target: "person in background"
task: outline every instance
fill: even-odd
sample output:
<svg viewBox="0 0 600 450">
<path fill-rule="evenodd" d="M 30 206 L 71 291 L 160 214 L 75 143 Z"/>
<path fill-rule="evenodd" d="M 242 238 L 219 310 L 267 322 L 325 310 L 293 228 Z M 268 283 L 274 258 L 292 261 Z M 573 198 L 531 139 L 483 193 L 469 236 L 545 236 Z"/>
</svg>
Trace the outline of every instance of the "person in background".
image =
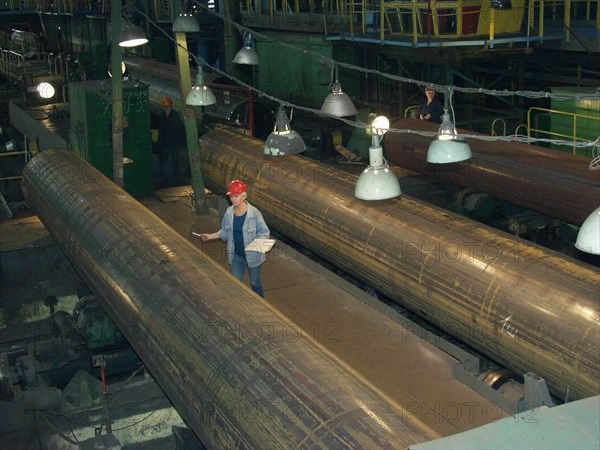
<svg viewBox="0 0 600 450">
<path fill-rule="evenodd" d="M 165 96 L 161 103 L 162 111 L 159 118 L 158 129 L 158 139 L 157 146 L 159 157 L 160 183 L 160 187 L 166 187 L 172 184 L 170 182 L 169 163 L 169 159 L 171 159 L 173 170 L 173 178 L 176 183 L 180 174 L 180 152 L 186 148 L 186 137 L 182 119 L 178 113 L 173 110 L 173 102 L 171 98 Z"/>
<path fill-rule="evenodd" d="M 231 273 L 243 283 L 246 269 L 248 270 L 252 290 L 264 298 L 264 290 L 261 275 L 261 265 L 266 259 L 265 253 L 244 250 L 256 238 L 269 238 L 270 231 L 264 220 L 261 212 L 247 201 L 247 187 L 242 180 L 232 180 L 229 185 L 227 193 L 232 204 L 224 213 L 220 231 L 208 234 L 201 234 L 200 238 L 205 242 L 219 238 L 227 242 L 227 252 Z"/>
<path fill-rule="evenodd" d="M 430 87 L 425 88 L 425 98 L 421 103 L 419 111 L 419 118 L 422 120 L 426 120 L 432 122 L 441 124 L 442 120 L 442 115 L 444 111 L 443 105 L 441 101 L 436 96 L 436 91 Z"/>
</svg>

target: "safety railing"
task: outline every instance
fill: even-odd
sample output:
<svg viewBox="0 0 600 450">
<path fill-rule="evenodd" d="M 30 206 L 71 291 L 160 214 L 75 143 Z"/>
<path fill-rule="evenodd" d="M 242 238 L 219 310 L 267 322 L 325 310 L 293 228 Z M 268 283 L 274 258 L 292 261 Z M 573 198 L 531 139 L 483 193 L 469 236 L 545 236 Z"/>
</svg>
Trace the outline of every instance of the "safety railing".
<svg viewBox="0 0 600 450">
<path fill-rule="evenodd" d="M 577 155 L 577 147 L 574 145 L 578 142 L 589 142 L 600 135 L 600 117 L 583 114 L 567 112 L 539 107 L 533 107 L 528 110 L 527 117 L 527 129 L 528 137 L 532 137 L 532 133 L 536 133 L 534 137 L 555 137 L 555 138 L 572 140 L 574 144 L 572 148 L 572 153 Z M 557 120 L 551 122 L 548 129 L 539 128 L 535 124 L 538 114 L 557 117 Z M 558 129 L 563 131 L 556 131 Z"/>
<path fill-rule="evenodd" d="M 33 53 L 23 54 L 8 49 L 0 48 L 0 73 L 7 78 L 13 80 L 25 81 L 37 77 L 42 77 L 55 78 L 63 76 L 62 66 L 60 62 L 60 58 L 55 55 L 43 52 L 41 53 Z"/>
<path fill-rule="evenodd" d="M 501 118 L 497 118 L 492 122 L 491 126 L 491 130 L 490 135 L 493 136 L 506 136 L 507 129 L 507 125 L 505 120 Z M 496 127 L 500 126 L 501 127 L 501 131 L 499 134 Z"/>
<path fill-rule="evenodd" d="M 565 29 L 570 29 L 572 20 L 579 19 L 593 22 L 600 30 L 600 18 L 597 0 L 512 0 L 512 8 L 506 10 L 492 9 L 490 0 L 400 0 L 390 1 L 368 0 L 325 0 L 320 2 L 291 0 L 245 0 L 240 3 L 241 17 L 259 18 L 266 28 L 270 22 L 293 22 L 314 25 L 312 31 L 319 32 L 319 26 L 326 35 L 329 23 L 336 22 L 353 37 L 368 34 L 376 34 L 382 41 L 392 38 L 407 38 L 415 43 L 427 39 L 446 40 L 476 37 L 485 38 L 492 43 L 497 36 L 509 34 L 531 37 L 535 34 L 544 38 L 545 28 L 545 19 L 559 19 Z M 564 37 L 568 43 L 570 33 L 565 32 Z"/>
<path fill-rule="evenodd" d="M 404 112 L 404 118 L 417 118 L 418 116 L 418 112 L 420 108 L 420 105 L 411 105 L 406 108 Z"/>
</svg>

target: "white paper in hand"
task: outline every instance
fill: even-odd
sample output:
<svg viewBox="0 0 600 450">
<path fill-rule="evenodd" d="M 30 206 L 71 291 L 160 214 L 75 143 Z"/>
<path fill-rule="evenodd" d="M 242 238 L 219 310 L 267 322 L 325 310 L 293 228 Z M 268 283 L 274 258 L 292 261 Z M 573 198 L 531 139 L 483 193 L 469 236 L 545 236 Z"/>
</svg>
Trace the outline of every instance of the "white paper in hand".
<svg viewBox="0 0 600 450">
<path fill-rule="evenodd" d="M 266 253 L 271 250 L 277 240 L 273 239 L 257 238 L 248 245 L 245 249 L 247 251 L 254 251 L 262 253 Z"/>
</svg>

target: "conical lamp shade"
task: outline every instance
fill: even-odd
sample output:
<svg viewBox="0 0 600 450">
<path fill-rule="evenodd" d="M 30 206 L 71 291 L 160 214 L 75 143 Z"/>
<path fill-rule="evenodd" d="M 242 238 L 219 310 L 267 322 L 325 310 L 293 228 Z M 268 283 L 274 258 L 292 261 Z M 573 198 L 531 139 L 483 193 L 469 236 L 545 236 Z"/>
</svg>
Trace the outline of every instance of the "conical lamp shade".
<svg viewBox="0 0 600 450">
<path fill-rule="evenodd" d="M 202 85 L 201 86 L 195 85 L 190 90 L 186 98 L 186 104 L 192 106 L 207 106 L 212 105 L 216 103 L 216 98 L 214 94 L 211 89 L 206 86 Z"/>
<path fill-rule="evenodd" d="M 185 13 L 178 16 L 173 23 L 173 32 L 183 32 L 187 33 L 198 32 L 200 31 L 200 27 L 196 17 L 190 14 L 185 14 Z"/>
<path fill-rule="evenodd" d="M 472 153 L 470 147 L 467 142 L 456 140 L 443 140 L 437 139 L 432 141 L 429 147 L 427 155 L 427 162 L 439 164 L 451 163 L 458 162 L 470 159 L 472 157 Z"/>
<path fill-rule="evenodd" d="M 295 131 L 290 128 L 288 116 L 283 108 L 280 108 L 277 113 L 275 129 L 268 137 L 265 142 L 264 150 L 264 154 L 274 156 L 286 156 L 301 153 L 307 148 L 301 136 Z"/>
<path fill-rule="evenodd" d="M 575 245 L 576 248 L 582 251 L 593 254 L 600 255 L 600 207 L 591 213 L 582 225 L 578 233 Z"/>
<path fill-rule="evenodd" d="M 239 50 L 233 60 L 234 63 L 239 64 L 255 65 L 259 65 L 259 58 L 257 52 L 253 48 L 249 47 L 244 47 Z"/>
<path fill-rule="evenodd" d="M 201 67 L 199 67 L 196 77 L 196 83 L 190 90 L 186 98 L 186 104 L 192 106 L 207 106 L 211 105 L 216 104 L 216 98 L 214 94 L 210 88 L 204 84 L 204 77 L 203 72 Z"/>
<path fill-rule="evenodd" d="M 348 95 L 342 92 L 341 86 L 339 82 L 335 82 L 332 87 L 332 91 L 326 98 L 321 108 L 321 112 L 333 115 L 340 117 L 344 117 L 358 114 L 358 112 L 352 101 Z"/>
<path fill-rule="evenodd" d="M 145 44 L 149 41 L 148 40 L 143 30 L 135 25 L 130 24 L 126 24 L 123 28 L 120 34 L 119 46 L 124 47 L 134 47 Z"/>
<path fill-rule="evenodd" d="M 360 175 L 355 186 L 355 197 L 359 199 L 369 201 L 390 199 L 401 195 L 401 189 L 397 177 L 389 168 L 383 157 L 383 151 L 381 146 L 369 147 L 370 164 Z"/>
</svg>

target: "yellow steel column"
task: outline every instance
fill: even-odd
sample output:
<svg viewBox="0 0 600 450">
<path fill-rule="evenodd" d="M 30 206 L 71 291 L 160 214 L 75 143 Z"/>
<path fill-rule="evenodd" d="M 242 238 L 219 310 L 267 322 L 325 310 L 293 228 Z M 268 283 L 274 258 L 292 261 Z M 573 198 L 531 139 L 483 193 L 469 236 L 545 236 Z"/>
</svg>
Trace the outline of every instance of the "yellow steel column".
<svg viewBox="0 0 600 450">
<path fill-rule="evenodd" d="M 543 39 L 544 33 L 544 7 L 545 9 L 544 1 L 546 0 L 540 0 L 539 15 L 539 37 Z"/>
<path fill-rule="evenodd" d="M 205 189 L 202 174 L 202 166 L 199 149 L 197 125 L 193 106 L 186 105 L 186 98 L 191 88 L 191 79 L 188 55 L 186 34 L 183 32 L 175 32 L 177 65 L 179 72 L 179 84 L 182 104 L 181 107 L 183 119 L 185 127 L 188 153 L 190 165 L 191 182 L 195 200 L 196 214 L 207 214 L 208 210 L 205 199 Z"/>
</svg>

